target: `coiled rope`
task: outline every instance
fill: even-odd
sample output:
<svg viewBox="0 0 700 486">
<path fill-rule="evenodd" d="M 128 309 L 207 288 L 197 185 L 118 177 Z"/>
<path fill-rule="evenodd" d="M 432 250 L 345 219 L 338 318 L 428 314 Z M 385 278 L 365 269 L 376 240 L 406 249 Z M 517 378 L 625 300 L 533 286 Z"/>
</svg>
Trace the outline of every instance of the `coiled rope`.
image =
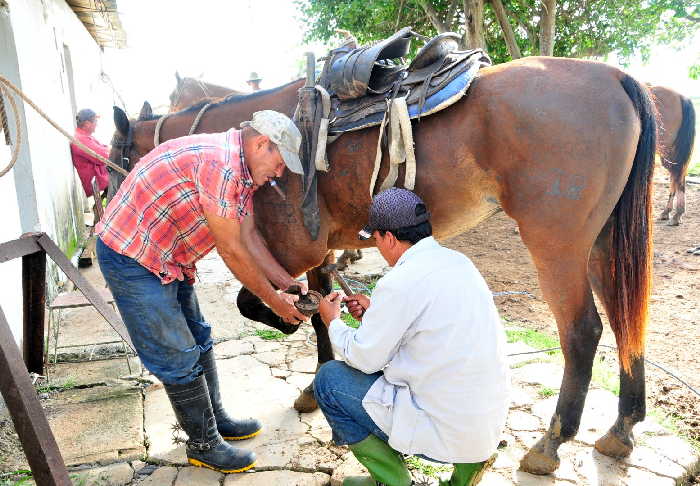
<svg viewBox="0 0 700 486">
<path fill-rule="evenodd" d="M 17 140 L 15 144 L 9 164 L 4 169 L 0 170 L 0 178 L 12 169 L 18 158 L 22 139 L 19 112 L 11 90 L 28 104 L 50 124 L 74 144 L 80 147 L 88 153 L 104 163 L 112 169 L 126 176 L 129 173 L 121 167 L 95 152 L 77 140 L 57 124 L 19 89 L 5 77 L 0 75 L 0 94 L 9 101 L 15 121 L 16 133 Z"/>
</svg>

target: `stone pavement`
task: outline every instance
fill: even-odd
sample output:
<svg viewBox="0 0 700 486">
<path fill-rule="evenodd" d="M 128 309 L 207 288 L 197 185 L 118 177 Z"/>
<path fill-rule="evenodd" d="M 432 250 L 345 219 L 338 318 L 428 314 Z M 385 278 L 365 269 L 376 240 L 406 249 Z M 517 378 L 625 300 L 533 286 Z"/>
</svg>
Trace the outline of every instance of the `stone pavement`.
<svg viewBox="0 0 700 486">
<path fill-rule="evenodd" d="M 175 419 L 161 383 L 140 368 L 137 358 L 131 358 L 133 372 L 129 374 L 124 357 L 77 363 L 60 363 L 50 371 L 53 384 L 65 389 L 45 394 L 43 403 L 66 464 L 71 467 L 75 485 L 135 485 L 314 486 L 341 485 L 343 476 L 361 473 L 362 468 L 347 449 L 330 444 L 330 431 L 320 411 L 301 415 L 291 407 L 298 393 L 311 382 L 316 365 L 313 329 L 308 325 L 284 339 L 264 339 L 269 328 L 242 318 L 235 309 L 235 296 L 239 287 L 216 256 L 209 256 L 200 267 L 199 297 L 203 311 L 214 327 L 217 343 L 215 347 L 224 403 L 234 415 L 259 417 L 266 427 L 259 436 L 239 444 L 256 451 L 258 459 L 256 471 L 226 476 L 206 469 L 187 466 L 184 447 L 173 440 Z M 518 470 L 519 459 L 544 432 L 555 406 L 562 373 L 562 365 L 551 361 L 543 354 L 512 357 L 513 390 L 510 414 L 495 466 L 482 480 L 481 486 L 609 485 L 630 486 L 673 486 L 698 468 L 698 451 L 650 419 L 636 426 L 637 447 L 629 459 L 617 461 L 598 454 L 591 445 L 614 423 L 618 398 L 594 383 L 589 394 L 577 439 L 560 447 L 561 465 L 553 476 L 535 476 Z M 65 314 L 59 344 L 88 344 L 95 335 L 110 335 L 110 330 L 92 309 L 77 309 Z M 425 484 L 438 484 L 427 473 L 449 476 L 449 468 L 417 460 L 411 462 L 415 477 Z M 381 275 L 385 262 L 373 251 L 348 271 Z M 522 343 L 508 344 L 508 354 L 531 350 Z M 99 271 L 92 267 L 84 273 L 96 284 L 100 282 Z"/>
</svg>

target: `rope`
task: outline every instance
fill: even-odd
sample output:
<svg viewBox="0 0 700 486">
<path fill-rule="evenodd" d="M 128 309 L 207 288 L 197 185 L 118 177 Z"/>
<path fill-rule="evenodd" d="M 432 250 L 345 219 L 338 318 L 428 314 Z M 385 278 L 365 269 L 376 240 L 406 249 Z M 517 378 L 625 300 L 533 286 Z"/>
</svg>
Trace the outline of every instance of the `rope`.
<svg viewBox="0 0 700 486">
<path fill-rule="evenodd" d="M 8 172 L 10 171 L 17 161 L 21 144 L 21 129 L 19 116 L 19 112 L 14 97 L 10 96 L 10 93 L 4 85 L 0 83 L 0 94 L 4 94 L 6 99 L 8 100 L 12 110 L 15 121 L 17 141 L 13 149 L 12 155 L 9 163 L 5 168 L 0 171 L 0 177 L 4 176 Z M 4 82 L 5 78 L 0 75 L 0 81 Z"/>
<path fill-rule="evenodd" d="M 159 118 L 155 128 L 153 141 L 154 143 L 154 147 L 157 147 L 160 143 L 160 132 L 162 125 L 166 119 L 170 116 L 170 113 L 168 113 Z"/>
<path fill-rule="evenodd" d="M 642 357 L 643 361 L 652 365 L 664 372 L 678 381 L 687 387 L 691 391 L 700 397 L 700 391 L 697 390 L 685 381 L 672 372 L 668 370 L 662 366 L 650 360 L 645 357 Z M 515 356 L 533 354 L 548 352 L 563 349 L 560 347 L 555 347 L 551 348 L 525 352 L 511 353 L 506 356 Z M 598 344 L 598 347 L 602 347 L 611 349 L 617 351 L 617 347 L 613 346 L 601 344 Z"/>
<path fill-rule="evenodd" d="M 11 104 L 15 118 L 17 139 L 11 160 L 7 167 L 0 172 L 0 177 L 7 173 L 17 161 L 21 140 L 21 131 L 19 113 L 12 96 L 9 96 L 10 92 L 7 88 L 9 88 L 29 105 L 50 124 L 74 144 L 80 147 L 88 153 L 104 163 L 115 171 L 127 176 L 129 174 L 123 168 L 98 154 L 80 142 L 59 126 L 30 99 L 6 78 L 0 75 L 0 91 L 4 93 Z"/>
<path fill-rule="evenodd" d="M 207 103 L 207 104 L 203 106 L 197 115 L 188 133 L 188 135 L 192 135 L 195 131 L 202 117 L 207 109 L 212 106 L 213 103 Z"/>
</svg>

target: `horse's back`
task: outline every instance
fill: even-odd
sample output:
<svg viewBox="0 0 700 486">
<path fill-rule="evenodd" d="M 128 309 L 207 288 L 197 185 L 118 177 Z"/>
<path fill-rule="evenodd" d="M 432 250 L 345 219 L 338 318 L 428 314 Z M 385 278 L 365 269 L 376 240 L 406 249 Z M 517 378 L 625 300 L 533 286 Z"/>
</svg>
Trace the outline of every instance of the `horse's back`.
<svg viewBox="0 0 700 486">
<path fill-rule="evenodd" d="M 658 125 L 659 146 L 664 150 L 671 149 L 673 146 L 683 118 L 682 107 L 682 95 L 676 91 L 670 88 L 662 86 L 651 86 L 650 89 L 653 95 L 658 115 L 657 121 Z"/>
</svg>

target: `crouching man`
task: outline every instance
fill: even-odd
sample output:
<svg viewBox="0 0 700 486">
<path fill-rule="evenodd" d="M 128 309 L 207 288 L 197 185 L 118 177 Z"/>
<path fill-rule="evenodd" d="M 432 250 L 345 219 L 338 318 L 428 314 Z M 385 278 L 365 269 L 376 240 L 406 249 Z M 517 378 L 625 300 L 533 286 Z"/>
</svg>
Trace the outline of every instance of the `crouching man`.
<svg viewBox="0 0 700 486">
<path fill-rule="evenodd" d="M 344 486 L 376 485 L 407 486 L 413 482 L 401 454 L 417 455 L 434 461 L 454 464 L 454 473 L 442 486 L 472 486 L 478 483 L 485 469 L 493 462 L 508 410 L 508 369 L 504 355 L 504 334 L 490 291 L 481 275 L 466 256 L 442 246 L 433 238 L 429 212 L 421 199 L 409 190 L 392 188 L 377 194 L 370 205 L 369 224 L 359 233 L 362 239 L 374 237 L 380 253 L 393 269 L 378 281 L 371 300 L 363 295 L 342 296 L 333 292 L 321 303 L 320 314 L 329 331 L 334 351 L 341 361 L 329 361 L 317 372 L 314 389 L 317 401 L 333 431 L 333 438 L 337 445 L 347 444 L 356 457 L 370 472 L 371 478 L 345 478 Z M 340 300 L 345 301 L 351 314 L 363 323 L 357 330 L 346 326 L 340 318 Z"/>
</svg>

